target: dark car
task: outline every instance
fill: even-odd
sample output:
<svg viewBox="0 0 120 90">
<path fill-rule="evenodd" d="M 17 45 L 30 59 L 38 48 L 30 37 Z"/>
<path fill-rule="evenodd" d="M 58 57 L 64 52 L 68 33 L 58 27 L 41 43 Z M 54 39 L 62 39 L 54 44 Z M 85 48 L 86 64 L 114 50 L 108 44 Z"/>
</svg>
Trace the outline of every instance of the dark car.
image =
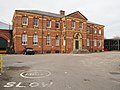
<svg viewBox="0 0 120 90">
<path fill-rule="evenodd" d="M 27 55 L 34 55 L 35 54 L 35 50 L 32 48 L 27 48 L 24 50 L 24 54 Z"/>
</svg>

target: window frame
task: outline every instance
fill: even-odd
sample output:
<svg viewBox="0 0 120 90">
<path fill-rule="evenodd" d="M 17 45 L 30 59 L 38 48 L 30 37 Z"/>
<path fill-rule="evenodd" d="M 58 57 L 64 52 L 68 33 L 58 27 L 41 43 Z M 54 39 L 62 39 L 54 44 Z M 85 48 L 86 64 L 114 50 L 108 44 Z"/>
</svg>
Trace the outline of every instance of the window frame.
<svg viewBox="0 0 120 90">
<path fill-rule="evenodd" d="M 63 45 L 65 48 L 66 44 L 66 35 L 64 35 L 63 38 Z"/>
<path fill-rule="evenodd" d="M 88 25 L 86 30 L 87 34 L 90 34 L 90 27 Z"/>
<path fill-rule="evenodd" d="M 22 16 L 22 25 L 28 25 L 28 17 L 26 16 Z"/>
<path fill-rule="evenodd" d="M 90 46 L 90 39 L 87 39 L 87 46 Z"/>
<path fill-rule="evenodd" d="M 97 41 L 98 40 L 94 39 L 94 47 L 98 46 L 97 45 Z"/>
<path fill-rule="evenodd" d="M 47 35 L 46 38 L 46 45 L 49 46 L 50 46 L 51 42 L 50 35 Z"/>
<path fill-rule="evenodd" d="M 99 34 L 101 35 L 102 34 L 102 30 L 99 30 Z"/>
<path fill-rule="evenodd" d="M 66 28 L 66 21 L 63 21 L 63 28 Z"/>
<path fill-rule="evenodd" d="M 72 29 L 76 28 L 75 27 L 75 22 L 76 21 L 72 20 L 71 25 Z"/>
<path fill-rule="evenodd" d="M 33 45 L 38 45 L 38 36 L 39 35 L 35 34 L 33 36 Z"/>
<path fill-rule="evenodd" d="M 55 23 L 55 27 L 56 29 L 60 29 L 60 22 L 56 21 Z M 58 28 L 56 27 L 58 24 Z"/>
<path fill-rule="evenodd" d="M 94 28 L 94 34 L 97 34 L 97 30 L 98 29 Z"/>
<path fill-rule="evenodd" d="M 57 46 L 61 45 L 58 43 L 60 43 L 58 35 L 56 35 L 55 40 L 55 45 Z"/>
<path fill-rule="evenodd" d="M 26 33 L 23 33 L 22 36 L 22 45 L 27 45 L 28 41 L 28 37 Z"/>
<path fill-rule="evenodd" d="M 83 22 L 79 22 L 79 28 L 82 29 L 83 29 Z"/>
<path fill-rule="evenodd" d="M 38 18 L 34 18 L 33 21 L 33 26 L 38 27 L 39 19 Z M 36 22 L 36 20 L 37 20 L 37 21 Z"/>
<path fill-rule="evenodd" d="M 47 20 L 46 23 L 46 28 L 51 28 L 51 20 Z M 49 21 L 49 25 L 48 27 L 48 23 Z"/>
</svg>

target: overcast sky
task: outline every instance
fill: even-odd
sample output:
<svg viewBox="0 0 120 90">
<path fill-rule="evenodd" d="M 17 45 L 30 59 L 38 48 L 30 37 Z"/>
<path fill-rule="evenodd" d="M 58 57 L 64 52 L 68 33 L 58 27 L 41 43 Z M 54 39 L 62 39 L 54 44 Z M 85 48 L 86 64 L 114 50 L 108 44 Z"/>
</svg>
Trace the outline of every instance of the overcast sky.
<svg viewBox="0 0 120 90">
<path fill-rule="evenodd" d="M 88 20 L 93 22 L 98 23 L 105 25 L 105 37 L 107 38 L 111 38 L 115 36 L 120 36 L 120 17 L 119 19 L 120 13 L 120 0 L 0 0 L 0 21 L 1 21 L 12 24 L 12 19 L 14 11 L 17 10 L 23 9 L 26 10 L 38 10 L 47 11 L 55 13 L 59 13 L 60 10 L 65 10 L 66 14 L 69 14 L 76 11 L 80 11 L 82 14 L 88 18 Z"/>
</svg>

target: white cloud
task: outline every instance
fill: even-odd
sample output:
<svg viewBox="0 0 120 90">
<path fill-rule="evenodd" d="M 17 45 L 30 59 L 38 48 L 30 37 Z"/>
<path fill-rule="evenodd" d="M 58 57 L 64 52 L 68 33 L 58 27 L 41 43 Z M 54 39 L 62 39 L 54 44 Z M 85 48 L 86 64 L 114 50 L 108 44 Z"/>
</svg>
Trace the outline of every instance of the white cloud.
<svg viewBox="0 0 120 90">
<path fill-rule="evenodd" d="M 66 11 L 66 14 L 68 14 L 78 10 L 82 13 L 91 21 L 98 23 L 104 24 L 105 26 L 105 37 L 112 37 L 118 35 L 120 36 L 120 32 L 119 28 L 120 24 L 120 17 L 119 19 L 120 13 L 120 9 L 119 11 L 120 5 L 120 1 L 118 0 L 0 0 L 0 12 L 1 10 L 0 16 L 0 20 L 5 21 L 9 23 L 11 23 L 12 18 L 13 14 L 16 9 L 34 9 L 39 10 L 48 11 L 56 13 L 59 13 L 59 9 L 60 10 L 62 9 Z"/>
</svg>

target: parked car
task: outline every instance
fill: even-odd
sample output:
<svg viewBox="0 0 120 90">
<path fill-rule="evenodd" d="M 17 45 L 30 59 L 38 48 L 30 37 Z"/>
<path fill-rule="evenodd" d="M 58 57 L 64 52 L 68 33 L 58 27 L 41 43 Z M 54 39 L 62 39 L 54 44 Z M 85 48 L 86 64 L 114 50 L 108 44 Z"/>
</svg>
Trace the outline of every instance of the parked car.
<svg viewBox="0 0 120 90">
<path fill-rule="evenodd" d="M 32 48 L 27 48 L 24 50 L 24 54 L 27 55 L 34 55 L 35 54 L 35 50 Z"/>
</svg>

